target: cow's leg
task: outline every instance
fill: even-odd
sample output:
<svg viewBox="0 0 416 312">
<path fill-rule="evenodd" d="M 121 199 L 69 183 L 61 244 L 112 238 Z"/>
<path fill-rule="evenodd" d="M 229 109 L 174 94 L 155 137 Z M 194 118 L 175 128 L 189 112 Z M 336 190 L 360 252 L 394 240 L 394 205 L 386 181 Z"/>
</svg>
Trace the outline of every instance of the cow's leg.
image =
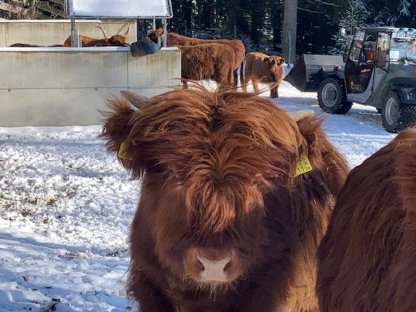
<svg viewBox="0 0 416 312">
<path fill-rule="evenodd" d="M 242 88 L 244 92 L 247 92 L 247 84 L 250 82 L 251 78 L 250 71 L 249 73 L 246 66 L 246 70 L 245 70 L 242 84 Z"/>
<path fill-rule="evenodd" d="M 188 86 L 187 81 L 182 81 L 183 85 L 183 89 L 188 89 Z"/>
<path fill-rule="evenodd" d="M 237 89 L 237 85 L 238 83 L 237 79 L 238 79 L 237 71 L 235 71 L 230 68 L 229 73 L 227 76 L 227 82 L 229 89 Z"/>
<path fill-rule="evenodd" d="M 244 80 L 242 84 L 242 90 L 245 92 L 247 92 L 247 84 L 249 80 L 245 79 Z"/>
<path fill-rule="evenodd" d="M 259 94 L 260 93 L 258 85 L 258 82 L 257 81 L 253 79 L 252 81 L 253 85 L 253 87 L 255 94 Z"/>
<path fill-rule="evenodd" d="M 240 85 L 242 86 L 244 83 L 244 62 L 242 62 L 240 66 Z"/>
<path fill-rule="evenodd" d="M 278 90 L 277 86 L 275 86 L 271 88 L 270 91 L 270 97 L 273 98 L 278 98 Z"/>
</svg>

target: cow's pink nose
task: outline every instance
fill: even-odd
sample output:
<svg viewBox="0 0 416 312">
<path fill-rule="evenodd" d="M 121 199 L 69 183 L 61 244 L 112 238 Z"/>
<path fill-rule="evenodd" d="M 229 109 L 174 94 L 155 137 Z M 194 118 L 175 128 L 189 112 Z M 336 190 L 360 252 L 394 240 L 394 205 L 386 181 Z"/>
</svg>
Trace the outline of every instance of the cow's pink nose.
<svg viewBox="0 0 416 312">
<path fill-rule="evenodd" d="M 231 264 L 231 258 L 232 257 L 228 256 L 220 260 L 216 259 L 217 260 L 213 260 L 197 255 L 197 265 L 200 272 L 200 280 L 204 282 L 228 282 L 227 276 L 227 272 L 230 268 Z"/>
</svg>

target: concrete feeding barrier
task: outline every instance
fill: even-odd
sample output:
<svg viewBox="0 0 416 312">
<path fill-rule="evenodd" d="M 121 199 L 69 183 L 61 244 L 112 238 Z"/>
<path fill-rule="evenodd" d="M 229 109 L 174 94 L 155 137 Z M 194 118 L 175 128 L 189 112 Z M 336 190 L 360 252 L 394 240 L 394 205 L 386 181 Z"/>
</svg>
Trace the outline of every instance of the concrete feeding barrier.
<svg viewBox="0 0 416 312">
<path fill-rule="evenodd" d="M 112 95 L 119 95 L 120 90 L 129 90 L 147 96 L 153 96 L 169 90 L 171 87 L 180 85 L 181 70 L 180 65 L 180 51 L 176 48 L 163 48 L 158 53 L 135 57 L 131 56 L 130 47 L 50 48 L 46 47 L 26 48 L 1 47 L 0 52 L 0 127 L 31 126 L 51 126 L 92 125 L 101 123 L 100 110 L 106 110 L 106 98 Z M 25 35 L 16 35 L 13 41 L 6 35 L 12 33 L 17 34 L 16 30 L 11 30 L 13 24 L 24 32 L 28 30 L 17 23 L 0 23 L 0 34 L 4 35 L 3 43 L 23 42 L 44 45 L 56 44 L 55 38 L 48 42 L 44 38 L 38 42 L 36 38 L 32 38 L 30 42 L 24 41 Z M 36 23 L 32 21 L 32 28 L 46 29 L 44 23 L 48 23 L 52 33 L 55 24 L 56 32 L 65 31 L 62 35 L 54 33 L 56 37 L 67 38 L 70 33 L 70 23 L 66 22 L 67 27 L 63 27 L 60 23 L 40 21 Z M 91 27 L 95 33 L 97 22 L 91 22 Z M 121 29 L 126 22 L 119 22 L 117 27 Z M 31 33 L 39 33 L 32 29 Z"/>
</svg>

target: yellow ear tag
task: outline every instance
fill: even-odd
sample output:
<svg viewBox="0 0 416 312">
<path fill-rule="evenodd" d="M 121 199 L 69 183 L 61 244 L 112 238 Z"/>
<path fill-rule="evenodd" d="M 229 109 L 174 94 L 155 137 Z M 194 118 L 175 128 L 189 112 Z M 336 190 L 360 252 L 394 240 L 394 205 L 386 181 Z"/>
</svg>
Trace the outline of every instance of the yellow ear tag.
<svg viewBox="0 0 416 312">
<path fill-rule="evenodd" d="M 298 160 L 296 164 L 296 168 L 294 177 L 296 177 L 302 174 L 309 172 L 313 170 L 312 166 L 307 156 L 301 156 Z"/>
<path fill-rule="evenodd" d="M 126 141 L 122 141 L 124 142 L 121 142 L 117 155 L 118 157 L 122 159 L 131 160 L 132 158 L 127 155 L 127 150 L 128 142 Z"/>
</svg>

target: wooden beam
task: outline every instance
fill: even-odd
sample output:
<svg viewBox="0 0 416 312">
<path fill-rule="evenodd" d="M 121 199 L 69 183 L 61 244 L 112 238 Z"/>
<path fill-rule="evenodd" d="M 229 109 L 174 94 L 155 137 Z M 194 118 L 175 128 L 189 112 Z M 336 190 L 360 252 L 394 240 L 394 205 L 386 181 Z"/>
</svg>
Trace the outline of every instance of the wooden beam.
<svg viewBox="0 0 416 312">
<path fill-rule="evenodd" d="M 64 4 L 64 1 L 66 0 L 49 0 L 49 2 L 53 2 L 54 3 L 62 6 L 63 8 Z"/>
<path fill-rule="evenodd" d="M 0 10 L 1 10 L 18 14 L 22 14 L 23 15 L 27 13 L 28 9 L 24 9 L 17 7 L 11 6 L 10 4 L 4 3 L 0 3 Z"/>
<path fill-rule="evenodd" d="M 56 9 L 51 7 L 47 4 L 43 2 L 38 2 L 36 6 L 38 12 L 39 10 L 42 11 L 47 12 L 51 14 L 56 16 L 60 16 L 63 17 L 64 15 L 64 11 L 59 9 Z"/>
</svg>

